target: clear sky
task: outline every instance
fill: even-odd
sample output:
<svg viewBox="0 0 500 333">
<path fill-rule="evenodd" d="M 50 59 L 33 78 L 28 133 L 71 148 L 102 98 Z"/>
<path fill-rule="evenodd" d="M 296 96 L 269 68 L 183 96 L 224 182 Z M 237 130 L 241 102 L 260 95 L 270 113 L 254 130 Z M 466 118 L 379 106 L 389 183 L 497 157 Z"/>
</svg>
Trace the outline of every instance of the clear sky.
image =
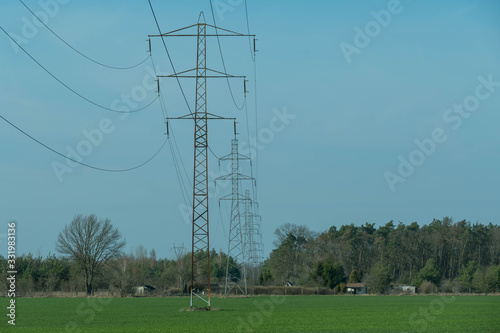
<svg viewBox="0 0 500 333">
<path fill-rule="evenodd" d="M 334 1 L 248 0 L 250 31 L 258 36 L 257 71 L 258 115 L 255 129 L 253 65 L 247 39 L 229 38 L 221 40 L 228 73 L 249 76 L 248 115 L 234 106 L 225 81 L 208 82 L 208 106 L 211 113 L 238 118 L 241 144 L 258 133 L 260 150 L 254 166 L 266 254 L 272 249 L 273 231 L 284 223 L 303 224 L 316 231 L 326 231 L 331 225 L 398 222 L 428 224 L 434 219 L 449 216 L 456 220 L 498 224 L 500 220 L 500 130 L 500 2 L 495 0 L 417 1 Z M 159 257 L 171 257 L 173 244 L 191 247 L 191 227 L 181 212 L 184 202 L 169 143 L 153 160 L 140 169 L 123 173 L 108 173 L 73 165 L 29 139 L 0 119 L 0 222 L 1 253 L 6 253 L 5 236 L 8 221 L 18 221 L 18 253 L 53 254 L 57 235 L 76 214 L 91 214 L 110 219 L 127 239 L 127 252 L 141 244 L 150 251 L 153 247 Z M 165 126 L 158 101 L 142 111 L 125 116 L 101 109 L 78 97 L 50 76 L 0 32 L 0 114 L 40 141 L 65 154 L 70 150 L 90 151 L 82 162 L 104 168 L 128 168 L 146 161 L 165 142 Z M 72 89 L 92 101 L 110 108 L 127 108 L 126 99 L 137 108 L 145 106 L 156 97 L 151 59 L 130 70 L 112 70 L 91 62 L 71 50 L 34 19 L 18 0 L 0 3 L 0 24 L 38 61 Z M 32 0 L 24 2 L 67 42 L 93 59 L 112 66 L 127 67 L 147 58 L 147 36 L 158 32 L 147 1 L 47 1 L 51 6 Z M 213 23 L 208 0 L 172 1 L 152 0 L 162 31 L 166 32 L 196 23 L 200 11 L 204 11 L 208 23 Z M 213 0 L 217 25 L 235 31 L 246 32 L 244 1 Z M 219 184 L 211 204 L 211 247 L 226 249 L 228 204 L 218 205 L 216 196 L 226 195 L 229 188 Z M 193 127 L 189 120 L 170 123 L 188 177 L 192 175 Z M 195 68 L 195 39 L 167 39 L 167 44 L 177 71 Z M 218 157 L 229 153 L 233 128 L 231 122 L 210 123 L 210 146 Z M 170 117 L 189 113 L 176 82 L 162 78 L 161 88 Z M 162 75 L 173 72 L 160 39 L 152 40 L 152 55 Z M 208 67 L 223 70 L 215 39 L 208 41 Z M 181 83 L 192 108 L 194 103 L 194 80 L 184 79 Z M 232 81 L 236 104 L 243 102 L 241 81 Z M 213 176 L 220 171 L 213 154 L 209 165 Z M 96 134 L 89 149 L 84 132 Z M 191 179 L 183 179 L 189 196 Z M 54 165 L 65 166 L 63 173 L 54 171 Z M 94 130 L 101 129 L 102 139 Z"/>
</svg>

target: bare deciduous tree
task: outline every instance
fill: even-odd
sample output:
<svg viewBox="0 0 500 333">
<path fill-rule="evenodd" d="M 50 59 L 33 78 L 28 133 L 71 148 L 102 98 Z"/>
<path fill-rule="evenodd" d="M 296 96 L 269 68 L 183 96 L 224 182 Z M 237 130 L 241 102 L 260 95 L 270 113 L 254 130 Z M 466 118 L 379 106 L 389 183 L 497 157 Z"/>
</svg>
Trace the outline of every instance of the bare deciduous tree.
<svg viewBox="0 0 500 333">
<path fill-rule="evenodd" d="M 77 215 L 70 224 L 65 226 L 62 232 L 59 233 L 56 245 L 56 250 L 65 255 L 69 255 L 81 268 L 85 275 L 85 282 L 87 295 L 91 295 L 93 278 L 109 259 L 118 257 L 121 253 L 122 248 L 125 246 L 125 241 L 121 239 L 121 236 L 117 228 L 114 228 L 109 219 L 102 220 L 98 220 L 94 214 L 86 216 Z"/>
<path fill-rule="evenodd" d="M 188 263 L 189 256 L 186 255 L 186 250 L 183 243 L 181 247 L 177 247 L 174 242 L 173 250 L 175 255 L 175 270 L 179 278 L 179 288 L 183 288 L 185 282 L 187 281 L 189 272 Z"/>
</svg>

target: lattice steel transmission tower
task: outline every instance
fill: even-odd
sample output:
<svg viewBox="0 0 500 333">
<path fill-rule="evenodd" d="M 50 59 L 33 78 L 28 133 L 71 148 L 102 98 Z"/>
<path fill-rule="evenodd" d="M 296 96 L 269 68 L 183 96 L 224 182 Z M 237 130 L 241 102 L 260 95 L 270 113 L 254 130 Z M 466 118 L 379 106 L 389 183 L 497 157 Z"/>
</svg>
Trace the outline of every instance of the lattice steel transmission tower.
<svg viewBox="0 0 500 333">
<path fill-rule="evenodd" d="M 255 37 L 255 35 L 240 34 L 229 30 L 206 24 L 203 12 L 201 12 L 197 24 L 158 35 L 149 35 L 149 37 L 197 37 L 197 59 L 196 68 L 165 76 L 159 75 L 158 78 L 164 77 L 175 78 L 194 78 L 196 82 L 195 112 L 184 116 L 173 118 L 167 118 L 167 136 L 168 134 L 168 119 L 186 119 L 194 121 L 194 159 L 193 182 L 192 242 L 190 308 L 203 308 L 210 310 L 211 306 L 210 259 L 209 222 L 208 177 L 208 120 L 215 119 L 229 119 L 233 120 L 236 118 L 227 118 L 207 113 L 207 78 L 246 78 L 242 76 L 234 76 L 218 71 L 207 68 L 206 63 L 206 45 L 207 37 L 217 37 L 236 36 Z M 184 31 L 194 27 L 198 28 L 196 34 L 185 33 Z M 215 29 L 216 34 L 207 34 L 207 26 Z M 224 33 L 217 33 L 220 29 Z"/>
<path fill-rule="evenodd" d="M 253 284 L 256 284 L 257 274 L 263 259 L 263 248 L 261 226 L 261 216 L 255 213 L 253 208 L 257 206 L 257 203 L 253 201 L 250 195 L 250 191 L 246 189 L 245 193 L 244 220 L 245 218 L 244 227 L 244 239 L 246 252 L 245 255 L 247 259 L 247 270 L 252 277 Z"/>
<path fill-rule="evenodd" d="M 231 173 L 217 178 L 216 181 L 231 180 L 231 194 L 221 198 L 220 200 L 231 200 L 231 210 L 226 268 L 225 295 L 229 295 L 233 289 L 237 288 L 243 295 L 247 296 L 247 279 L 245 255 L 245 246 L 241 222 L 240 205 L 240 201 L 245 199 L 239 192 L 240 182 L 244 180 L 254 180 L 253 178 L 240 173 L 240 160 L 251 160 L 249 157 L 239 154 L 238 145 L 238 139 L 235 137 L 231 142 L 231 153 L 219 159 L 219 161 L 231 161 Z"/>
</svg>

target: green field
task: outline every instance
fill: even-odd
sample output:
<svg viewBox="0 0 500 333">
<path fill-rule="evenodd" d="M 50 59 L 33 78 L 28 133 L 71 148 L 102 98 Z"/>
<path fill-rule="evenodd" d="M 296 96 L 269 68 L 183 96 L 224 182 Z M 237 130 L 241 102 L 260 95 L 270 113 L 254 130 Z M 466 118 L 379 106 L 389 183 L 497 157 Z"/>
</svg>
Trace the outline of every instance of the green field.
<svg viewBox="0 0 500 333">
<path fill-rule="evenodd" d="M 16 303 L 16 327 L 11 327 L 7 322 L 7 311 L 8 299 L 1 297 L 0 302 L 3 311 L 0 332 L 135 332 L 318 332 L 500 332 L 500 297 L 496 296 L 338 296 L 277 296 L 273 297 L 233 298 L 212 298 L 213 312 L 193 312 L 187 311 L 189 298 L 88 298 L 17 298 Z"/>
</svg>

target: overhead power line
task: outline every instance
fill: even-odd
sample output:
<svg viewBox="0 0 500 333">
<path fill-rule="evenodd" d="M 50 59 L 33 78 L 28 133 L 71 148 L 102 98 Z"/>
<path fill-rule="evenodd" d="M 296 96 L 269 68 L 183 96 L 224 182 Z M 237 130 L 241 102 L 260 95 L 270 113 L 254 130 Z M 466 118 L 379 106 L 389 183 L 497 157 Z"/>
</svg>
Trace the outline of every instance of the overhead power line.
<svg viewBox="0 0 500 333">
<path fill-rule="evenodd" d="M 258 104 L 257 81 L 257 69 L 256 52 L 257 52 L 254 38 L 253 53 L 252 48 L 250 37 L 249 38 L 249 43 L 250 53 L 252 60 L 254 64 L 253 68 L 254 72 L 254 95 L 255 131 L 255 137 L 258 141 Z M 255 158 L 256 170 L 256 174 L 255 176 L 256 180 L 255 184 L 259 183 L 258 182 L 259 172 L 259 151 L 260 150 L 256 149 Z M 247 0 L 245 0 L 245 8 L 247 31 L 248 35 L 250 35 L 250 27 Z M 257 201 L 257 191 L 252 188 L 253 192 L 254 200 Z M 248 127 L 248 110 L 246 109 L 247 124 Z M 253 176 L 253 166 L 252 169 L 252 178 Z M 250 128 L 247 128 L 248 133 Z"/>
<path fill-rule="evenodd" d="M 121 70 L 131 69 L 136 67 L 140 65 L 146 61 L 149 57 L 148 55 L 144 60 L 142 60 L 138 63 L 137 64 L 125 67 L 118 67 L 107 65 L 98 61 L 95 60 L 84 54 L 67 42 L 55 32 L 44 22 L 21 0 L 19 0 L 28 11 L 47 29 L 56 37 L 62 42 L 78 54 L 92 62 L 104 67 L 112 69 Z"/>
<path fill-rule="evenodd" d="M 258 111 L 257 88 L 257 72 L 256 57 L 255 36 L 254 39 L 254 44 L 252 48 L 251 38 L 249 18 L 247 1 L 245 0 L 245 11 L 247 32 L 249 43 L 250 52 L 251 58 L 254 64 L 253 68 L 254 72 L 254 96 L 255 128 L 255 138 L 258 138 Z M 243 105 L 242 104 L 241 109 L 236 103 L 232 89 L 228 80 L 228 85 L 233 102 L 238 109 L 241 110 L 245 108 L 246 125 L 248 138 L 248 142 L 250 145 L 250 135 L 249 120 L 246 90 L 245 93 Z M 223 66 L 225 72 L 227 72 L 226 67 L 222 49 L 220 41 L 217 34 L 219 50 Z M 256 149 L 255 157 L 256 165 L 256 179 L 258 179 L 258 149 Z M 212 1 L 210 0 L 210 4 L 212 16 L 214 22 L 214 26 L 217 27 L 216 22 Z M 254 175 L 253 166 L 251 166 L 251 172 L 252 178 Z M 256 199 L 256 190 L 253 189 L 254 198 Z M 217 33 L 217 28 L 216 30 L 216 35 Z"/>
<path fill-rule="evenodd" d="M 213 7 L 212 0 L 210 0 L 210 2 L 211 12 L 214 24 L 216 34 L 217 38 L 218 46 L 221 57 L 224 73 L 227 73 L 227 71 L 223 54 L 219 36 Z M 229 78 L 226 77 L 227 83 L 230 93 L 232 99 L 235 106 L 238 110 L 242 110 L 244 107 L 246 103 L 246 96 L 244 99 L 243 103 L 240 108 L 236 102 L 231 85 L 230 86 Z M 244 91 L 245 96 L 246 95 L 246 91 Z"/>
<path fill-rule="evenodd" d="M 192 187 L 189 181 L 189 177 L 186 170 L 185 166 L 176 141 L 173 128 L 170 129 L 170 134 L 167 138 L 169 145 L 172 159 L 178 180 L 185 206 L 188 207 L 192 205 L 189 201 L 189 197 L 186 185 L 186 181 Z M 163 117 L 163 121 L 169 116 L 167 111 L 165 102 L 161 91 L 158 91 L 159 98 L 160 104 L 160 108 L 162 112 Z M 151 60 L 153 71 L 155 72 L 155 76 L 157 76 L 156 67 L 152 54 L 151 55 L 150 60 Z M 183 169 L 186 180 L 185 182 L 182 172 Z"/>
<path fill-rule="evenodd" d="M 212 155 L 217 159 L 219 159 L 219 157 L 215 154 L 209 144 L 208 147 L 208 148 Z"/>
<path fill-rule="evenodd" d="M 192 25 L 163 34 L 159 29 L 160 35 L 149 35 L 149 37 L 161 37 L 166 49 L 165 37 L 197 37 L 196 68 L 165 76 L 161 75 L 157 77 L 196 78 L 196 105 L 194 114 L 166 118 L 170 120 L 194 120 L 194 152 L 193 193 L 192 240 L 191 263 L 193 268 L 191 273 L 191 293 L 190 304 L 191 308 L 200 308 L 199 303 L 204 309 L 211 310 L 210 272 L 209 221 L 209 212 L 213 202 L 210 198 L 208 166 L 209 150 L 215 155 L 208 145 L 208 120 L 235 120 L 235 118 L 226 118 L 208 112 L 207 103 L 207 79 L 224 78 L 245 78 L 241 76 L 235 76 L 207 68 L 207 37 L 218 36 L 206 33 L 207 26 L 217 28 L 206 23 L 203 12 L 200 12 L 197 24 Z M 247 35 L 236 33 L 225 29 L 223 36 L 238 36 L 243 37 Z M 183 31 L 196 26 L 197 34 L 191 34 Z M 200 286 L 209 286 L 206 290 L 202 287 L 203 295 L 200 291 Z"/>
<path fill-rule="evenodd" d="M 257 80 L 257 67 L 256 54 L 254 54 L 254 100 L 255 132 L 255 137 L 257 141 L 258 139 L 258 101 Z M 256 149 L 256 154 L 255 158 L 256 164 L 256 179 L 257 179 L 256 183 L 258 184 L 259 174 L 259 151 L 260 150 Z M 255 200 L 257 200 L 256 190 L 254 193 Z"/>
<path fill-rule="evenodd" d="M 170 135 L 166 138 L 169 142 L 170 149 L 174 166 L 178 180 L 185 205 L 189 208 L 189 198 L 188 191 L 186 186 L 186 182 L 192 187 L 181 155 L 175 137 L 173 128 L 171 128 Z M 166 119 L 168 115 L 163 97 L 160 92 L 160 103 L 164 119 Z M 186 177 L 186 181 L 184 181 L 184 177 L 182 173 L 182 169 Z M 170 138 L 171 135 L 172 141 Z"/>
<path fill-rule="evenodd" d="M 190 187 L 192 187 L 181 155 L 179 149 L 175 136 L 173 127 L 170 131 L 170 136 L 167 136 L 167 140 L 169 141 L 169 145 L 172 159 L 178 180 L 184 202 L 186 207 L 193 205 L 189 203 L 189 197 L 187 188 L 185 183 L 188 183 Z M 160 106 L 163 117 L 163 122 L 168 117 L 168 113 L 162 91 L 158 91 Z M 156 66 L 151 51 L 151 60 L 153 71 L 155 72 L 155 76 L 159 76 L 156 70 Z M 185 182 L 182 171 L 183 170 L 186 178 Z"/>
<path fill-rule="evenodd" d="M 147 164 L 155 158 L 160 152 L 163 148 L 167 142 L 167 140 L 163 143 L 157 151 L 148 159 L 144 162 L 136 166 L 130 168 L 122 169 L 110 169 L 97 167 L 84 163 L 78 161 L 69 157 L 68 157 L 43 143 L 26 132 L 11 122 L 1 115 L 0 114 L 0 118 L 17 130 L 29 138 L 47 149 L 60 156 L 69 160 L 85 167 L 101 171 L 108 172 L 122 172 L 131 171 L 139 168 Z"/>
<path fill-rule="evenodd" d="M 176 74 L 177 73 L 171 57 L 164 39 L 162 35 L 163 35 L 157 19 L 152 5 L 150 0 L 148 0 L 151 11 L 153 16 L 160 36 L 167 55 L 174 74 Z M 176 77 L 178 85 L 180 89 L 188 109 L 190 114 L 194 116 L 182 86 L 180 82 L 179 77 Z"/>
<path fill-rule="evenodd" d="M 40 67 L 57 81 L 66 88 L 72 92 L 79 97 L 92 104 L 98 107 L 112 112 L 121 113 L 132 113 L 140 111 L 148 107 L 155 102 L 158 98 L 153 99 L 150 103 L 143 107 L 135 110 L 126 111 L 122 111 L 109 108 L 95 102 L 84 96 L 73 89 L 53 74 L 45 67 L 39 62 L 13 38 L 0 26 L 0 28 L 19 48 L 29 57 Z"/>
<path fill-rule="evenodd" d="M 248 13 L 248 9 L 247 0 L 245 0 L 245 7 L 246 19 L 247 31 L 248 35 L 250 35 L 249 17 Z M 250 54 L 253 61 L 255 62 L 255 50 L 254 48 L 254 52 L 252 52 L 252 48 L 250 36 L 249 36 L 248 41 L 249 39 Z M 255 46 L 253 47 L 255 48 Z"/>
</svg>

